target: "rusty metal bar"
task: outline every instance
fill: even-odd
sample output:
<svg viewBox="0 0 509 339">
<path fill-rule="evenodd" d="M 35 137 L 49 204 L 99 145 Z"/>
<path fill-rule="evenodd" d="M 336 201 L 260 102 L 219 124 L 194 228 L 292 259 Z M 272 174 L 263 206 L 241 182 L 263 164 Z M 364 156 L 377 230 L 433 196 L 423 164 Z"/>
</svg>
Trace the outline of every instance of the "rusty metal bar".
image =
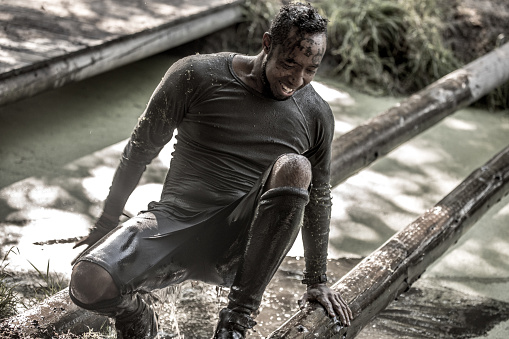
<svg viewBox="0 0 509 339">
<path fill-rule="evenodd" d="M 349 328 L 336 329 L 321 307 L 312 306 L 298 313 L 272 334 L 269 338 L 354 338 L 361 329 L 400 294 L 409 288 L 413 282 L 417 280 L 427 267 L 438 258 L 452 245 L 492 206 L 509 193 L 509 145 L 483 166 L 477 169 L 448 195 L 433 207 L 405 228 L 397 233 L 384 244 L 361 262 L 345 276 L 332 286 L 334 290 L 339 291 L 350 306 L 355 318 Z"/>
</svg>

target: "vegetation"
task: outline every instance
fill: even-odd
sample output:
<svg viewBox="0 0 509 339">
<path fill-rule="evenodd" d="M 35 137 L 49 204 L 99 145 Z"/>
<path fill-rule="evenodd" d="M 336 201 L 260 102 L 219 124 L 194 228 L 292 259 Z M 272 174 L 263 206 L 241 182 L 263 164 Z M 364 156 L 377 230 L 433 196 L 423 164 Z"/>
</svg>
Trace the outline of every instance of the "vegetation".
<svg viewBox="0 0 509 339">
<path fill-rule="evenodd" d="M 341 80 L 365 91 L 378 94 L 387 94 L 392 93 L 401 94 L 415 91 L 458 68 L 459 63 L 448 49 L 443 46 L 441 35 L 441 24 L 444 20 L 442 12 L 438 12 L 436 0 L 342 0 L 341 2 L 325 1 L 321 4 L 321 9 L 331 22 L 329 27 L 330 51 L 338 63 L 335 70 Z"/>
<path fill-rule="evenodd" d="M 333 72 L 340 81 L 359 90 L 376 95 L 407 95 L 419 90 L 463 65 L 445 43 L 443 37 L 454 14 L 455 2 L 446 2 L 434 0 L 317 0 L 312 3 L 329 19 L 329 45 L 327 59 L 327 64 L 332 66 Z M 249 43 L 258 40 L 253 37 L 259 37 L 268 27 L 270 21 L 282 2 L 278 0 L 247 0 L 246 18 Z M 509 108 L 509 83 L 492 92 L 482 101 L 490 108 Z M 249 53 L 259 52 L 260 45 L 249 46 Z"/>
<path fill-rule="evenodd" d="M 42 282 L 38 282 L 38 287 L 33 290 L 37 300 L 42 300 L 55 294 L 63 289 L 67 286 L 67 281 L 61 277 L 56 274 L 49 272 L 50 263 L 48 259 L 47 267 L 45 272 L 40 270 L 29 261 L 30 264 L 34 269 L 37 273 L 39 278 Z"/>
<path fill-rule="evenodd" d="M 27 308 L 34 302 L 42 301 L 44 299 L 55 294 L 67 286 L 67 281 L 58 275 L 50 272 L 49 260 L 45 271 L 41 271 L 31 263 L 30 263 L 37 273 L 39 282 L 37 286 L 29 287 L 25 288 L 23 293 L 17 291 L 16 287 L 18 287 L 14 282 L 13 275 L 7 269 L 8 265 L 6 262 L 9 255 L 15 254 L 19 254 L 19 251 L 13 247 L 5 254 L 0 265 L 0 321 L 16 314 L 19 309 L 19 306 Z M 24 301 L 28 301 L 26 305 Z"/>
<path fill-rule="evenodd" d="M 6 262 L 8 255 L 15 249 L 11 248 L 3 258 L 2 262 L 0 264 L 0 320 L 4 319 L 8 317 L 16 314 L 16 307 L 20 300 L 13 286 L 9 282 L 11 275 L 6 269 L 8 265 Z"/>
</svg>

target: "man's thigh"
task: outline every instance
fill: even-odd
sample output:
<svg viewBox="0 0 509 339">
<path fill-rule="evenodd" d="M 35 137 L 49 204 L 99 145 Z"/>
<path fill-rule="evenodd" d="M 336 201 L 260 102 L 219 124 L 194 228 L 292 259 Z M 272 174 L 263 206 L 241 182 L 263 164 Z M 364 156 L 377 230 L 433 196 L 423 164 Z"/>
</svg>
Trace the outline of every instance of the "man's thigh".
<svg viewBox="0 0 509 339">
<path fill-rule="evenodd" d="M 248 193 L 238 200 L 220 210 L 209 218 L 197 224 L 182 229 L 180 221 L 178 227 L 174 227 L 175 223 L 167 213 L 156 210 L 143 212 L 127 221 L 103 238 L 79 259 L 96 263 L 110 273 L 122 295 L 134 291 L 148 291 L 179 283 L 189 279 L 202 281 L 214 284 L 229 286 L 233 281 L 238 266 L 242 259 L 248 230 L 273 165 L 272 163 L 255 183 Z"/>
<path fill-rule="evenodd" d="M 98 264 L 111 274 L 121 294 L 137 291 L 148 291 L 184 281 L 188 276 L 188 267 L 193 265 L 192 260 L 201 260 L 196 256 L 185 255 L 196 241 L 198 230 L 191 228 L 181 230 L 158 238 L 160 228 L 168 229 L 172 226 L 164 225 L 172 222 L 164 213 L 155 212 L 143 212 L 127 221 L 115 229 L 102 239 L 78 260 L 87 261 Z"/>
</svg>

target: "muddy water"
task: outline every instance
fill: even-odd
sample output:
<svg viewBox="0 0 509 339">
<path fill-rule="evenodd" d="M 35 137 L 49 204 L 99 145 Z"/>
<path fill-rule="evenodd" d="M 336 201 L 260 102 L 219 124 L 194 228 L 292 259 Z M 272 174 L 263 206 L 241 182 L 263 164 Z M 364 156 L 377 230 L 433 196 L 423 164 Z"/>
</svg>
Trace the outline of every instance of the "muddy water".
<svg viewBox="0 0 509 339">
<path fill-rule="evenodd" d="M 72 241 L 86 233 L 89 226 L 98 216 L 122 148 L 152 91 L 175 56 L 162 54 L 100 76 L 0 108 L 0 235 L 2 256 L 13 246 L 17 251 L 8 256 L 9 267 L 20 284 L 33 282 L 34 266 L 45 271 L 49 261 L 50 271 L 60 274 L 64 280 L 69 277 L 71 260 L 80 252 L 72 249 Z M 509 112 L 493 113 L 465 108 L 334 189 L 331 239 L 330 244 L 331 269 L 337 266 L 339 275 L 437 202 L 457 185 L 472 171 L 509 143 Z M 505 198 L 489 212 L 445 255 L 426 272 L 412 291 L 393 305 L 358 336 L 363 338 L 422 337 L 473 337 L 504 338 L 509 329 L 507 318 L 509 298 L 509 200 Z M 332 107 L 336 118 L 336 132 L 340 135 L 398 102 L 398 98 L 372 98 L 341 87 L 322 77 L 314 85 Z M 207 337 L 226 291 L 222 291 L 218 297 L 214 287 L 198 285 L 182 286 L 176 315 L 180 332 L 187 338 Z M 251 337 L 264 337 L 296 311 L 296 300 L 303 291 L 299 283 L 299 263 L 290 261 L 291 268 L 281 270 L 291 283 L 276 282 L 267 293 L 259 319 L 259 329 Z M 171 144 L 148 169 L 139 187 L 128 203 L 127 210 L 133 214 L 158 196 L 168 162 Z M 302 246 L 299 238 L 289 254 L 302 257 Z M 177 333 L 172 319 L 167 319 L 168 333 Z"/>
</svg>

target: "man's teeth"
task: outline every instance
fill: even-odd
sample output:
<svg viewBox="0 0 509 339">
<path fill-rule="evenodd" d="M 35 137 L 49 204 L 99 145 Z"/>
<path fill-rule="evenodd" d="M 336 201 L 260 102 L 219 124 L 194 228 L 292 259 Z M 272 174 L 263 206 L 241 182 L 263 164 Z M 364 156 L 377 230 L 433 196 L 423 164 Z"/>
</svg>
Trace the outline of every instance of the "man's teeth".
<svg viewBox="0 0 509 339">
<path fill-rule="evenodd" d="M 294 90 L 288 87 L 283 84 L 282 85 L 283 90 L 287 93 L 292 93 L 293 91 Z"/>
</svg>

